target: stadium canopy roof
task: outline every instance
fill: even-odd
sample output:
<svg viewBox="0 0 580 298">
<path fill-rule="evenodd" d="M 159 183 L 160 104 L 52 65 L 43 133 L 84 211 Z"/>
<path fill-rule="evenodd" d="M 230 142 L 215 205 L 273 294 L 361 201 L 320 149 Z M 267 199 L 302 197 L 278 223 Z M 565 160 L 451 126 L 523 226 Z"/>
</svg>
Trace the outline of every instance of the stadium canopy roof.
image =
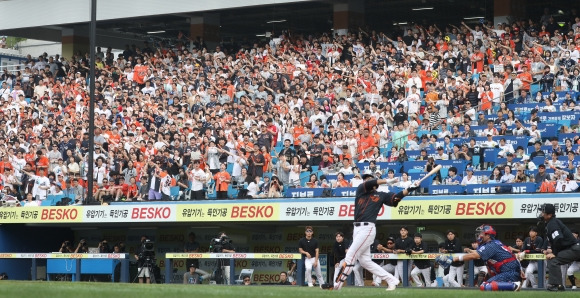
<svg viewBox="0 0 580 298">
<path fill-rule="evenodd" d="M 494 19 L 494 3 L 502 0 L 319 0 L 214 0 L 210 1 L 192 0 L 147 1 L 119 0 L 97 0 L 97 45 L 106 47 L 108 38 L 115 39 L 125 39 L 128 43 L 154 39 L 174 40 L 179 32 L 190 33 L 190 19 L 207 13 L 219 15 L 220 37 L 224 42 L 234 39 L 238 41 L 268 32 L 279 33 L 283 30 L 305 33 L 329 32 L 333 26 L 334 8 L 336 4 L 349 3 L 364 7 L 364 23 L 370 27 L 379 31 L 390 31 L 397 25 L 405 26 L 413 23 L 424 24 L 438 23 L 441 27 L 449 23 L 457 24 L 461 21 L 477 23 L 481 17 Z M 81 33 L 88 32 L 88 23 L 90 16 L 90 0 L 0 0 L 0 9 L 3 13 L 0 23 L 0 35 L 22 37 L 60 42 L 64 31 L 72 29 Z M 525 9 L 528 15 L 540 16 L 546 4 L 543 0 L 528 0 Z M 552 9 L 559 4 L 565 8 L 566 1 L 551 1 Z"/>
</svg>

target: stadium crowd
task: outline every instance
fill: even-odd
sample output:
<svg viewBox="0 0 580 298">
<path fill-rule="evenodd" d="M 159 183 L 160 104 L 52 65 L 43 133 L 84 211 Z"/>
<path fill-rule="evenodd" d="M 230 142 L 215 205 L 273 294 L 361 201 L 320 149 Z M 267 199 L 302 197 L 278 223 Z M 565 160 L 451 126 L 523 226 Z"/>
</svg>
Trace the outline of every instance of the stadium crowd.
<svg viewBox="0 0 580 298">
<path fill-rule="evenodd" d="M 95 148 L 88 148 L 89 55 L 28 57 L 27 64 L 16 71 L 3 70 L 0 91 L 0 176 L 3 193 L 35 206 L 50 196 L 66 196 L 81 204 L 88 197 L 102 201 L 192 199 L 239 197 L 283 197 L 287 188 L 321 188 L 354 187 L 362 182 L 361 172 L 369 171 L 396 179 L 392 186 L 411 184 L 407 169 L 389 171 L 357 166 L 362 162 L 401 162 L 424 159 L 427 170 L 441 160 L 465 160 L 468 167 L 435 177 L 440 184 L 473 184 L 473 171 L 492 170 L 490 177 L 476 183 L 506 183 L 534 181 L 544 191 L 577 191 L 580 178 L 578 136 L 563 140 L 540 134 L 538 113 L 580 111 L 577 101 L 580 78 L 580 17 L 573 15 L 562 27 L 547 13 L 538 20 L 519 20 L 507 25 L 488 22 L 451 24 L 444 27 L 412 25 L 386 33 L 360 28 L 341 36 L 328 33 L 307 36 L 287 31 L 270 39 L 250 44 L 222 45 L 210 50 L 200 38 L 190 43 L 181 33 L 176 45 L 145 43 L 143 47 L 129 46 L 116 58 L 110 49 L 96 51 Z M 472 159 L 484 147 L 498 148 L 498 157 L 508 160 L 501 164 Z M 516 148 L 499 139 L 505 136 L 529 136 L 529 144 L 537 146 L 535 151 L 522 146 Z M 86 194 L 88 154 L 94 155 L 95 194 Z M 558 133 L 579 133 L 578 122 L 560 124 Z M 531 113 L 512 108 L 514 104 L 536 104 Z M 545 162 L 533 164 L 534 157 L 547 155 Z M 423 151 L 415 158 L 408 157 L 407 150 Z M 471 126 L 486 126 L 477 135 Z M 570 91 L 563 99 L 558 96 L 560 91 Z M 462 137 L 462 143 L 450 142 Z"/>
</svg>

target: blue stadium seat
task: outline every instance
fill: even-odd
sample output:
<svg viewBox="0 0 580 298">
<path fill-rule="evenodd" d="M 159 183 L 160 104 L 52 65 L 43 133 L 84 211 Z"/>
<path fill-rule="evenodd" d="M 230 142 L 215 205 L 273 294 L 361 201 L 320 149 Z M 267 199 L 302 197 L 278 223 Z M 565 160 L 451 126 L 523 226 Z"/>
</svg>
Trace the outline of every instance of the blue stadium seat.
<svg viewBox="0 0 580 298">
<path fill-rule="evenodd" d="M 312 173 L 317 172 L 319 168 L 319 166 L 311 166 L 312 170 Z"/>
<path fill-rule="evenodd" d="M 535 98 L 537 92 L 539 92 L 541 88 L 540 89 L 540 84 L 538 83 L 536 84 L 532 84 L 530 87 L 530 96 L 533 98 Z"/>
<path fill-rule="evenodd" d="M 230 184 L 228 187 L 228 197 L 231 198 L 236 198 L 238 194 L 239 190 L 238 189 L 234 189 L 232 185 Z"/>
<path fill-rule="evenodd" d="M 480 163 L 480 157 L 479 155 L 476 155 L 472 156 L 472 165 L 476 170 L 479 169 Z"/>
<path fill-rule="evenodd" d="M 52 202 L 50 199 L 50 201 L 47 199 L 46 199 L 42 201 L 41 202 L 40 206 L 52 206 Z"/>
<path fill-rule="evenodd" d="M 570 127 L 571 124 L 571 120 L 558 120 L 558 124 L 562 126 Z"/>
<path fill-rule="evenodd" d="M 180 187 L 178 186 L 172 186 L 174 187 L 170 187 L 170 194 L 171 200 L 178 200 L 179 198 L 179 193 Z"/>
<path fill-rule="evenodd" d="M 311 174 L 310 172 L 305 172 L 300 174 L 300 185 L 303 186 L 307 183 Z"/>
<path fill-rule="evenodd" d="M 539 164 L 544 164 L 545 162 L 545 158 L 547 157 L 541 156 L 537 156 L 532 159 L 532 162 L 537 166 L 541 165 Z"/>
<path fill-rule="evenodd" d="M 423 169 L 413 168 L 408 170 L 408 174 L 415 173 L 420 173 L 424 171 Z"/>
<path fill-rule="evenodd" d="M 215 183 L 214 179 L 213 181 L 212 179 L 209 183 L 208 181 L 206 188 L 205 186 L 206 193 L 206 197 L 208 200 L 212 200 L 216 198 Z"/>
<path fill-rule="evenodd" d="M 448 170 L 450 169 L 446 168 L 441 168 L 440 172 L 441 176 L 442 180 L 443 179 L 447 178 L 448 174 Z"/>
<path fill-rule="evenodd" d="M 48 201 L 50 202 L 50 206 L 55 206 L 61 199 L 65 197 L 65 195 L 63 194 L 61 195 L 47 195 L 47 197 L 46 201 Z"/>
</svg>

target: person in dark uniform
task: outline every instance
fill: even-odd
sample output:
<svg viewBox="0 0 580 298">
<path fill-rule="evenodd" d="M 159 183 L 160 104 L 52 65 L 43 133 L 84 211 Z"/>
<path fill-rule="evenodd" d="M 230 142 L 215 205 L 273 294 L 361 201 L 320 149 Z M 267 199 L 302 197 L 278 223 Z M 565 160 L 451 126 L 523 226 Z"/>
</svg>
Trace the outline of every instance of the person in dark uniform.
<svg viewBox="0 0 580 298">
<path fill-rule="evenodd" d="M 414 244 L 413 239 L 408 236 L 408 227 L 403 225 L 400 229 L 400 237 L 395 240 L 395 253 L 404 254 L 408 249 L 412 248 L 413 244 Z M 408 262 L 408 260 L 398 260 L 396 265 L 395 278 L 398 279 L 403 280 L 404 276 L 403 272 L 404 268 L 404 262 Z M 407 276 L 409 276 L 411 268 L 411 260 L 408 265 L 409 271 Z"/>
<path fill-rule="evenodd" d="M 448 276 L 446 275 L 447 279 L 446 282 L 452 287 L 462 287 L 463 283 L 464 262 L 460 261 L 454 261 L 451 265 Z M 456 238 L 456 232 L 453 230 L 447 230 L 447 239 L 445 243 L 444 253 L 459 253 L 463 252 L 459 239 Z"/>
<path fill-rule="evenodd" d="M 305 255 L 305 265 L 307 281 L 309 287 L 313 287 L 314 284 L 312 280 L 312 269 L 314 268 L 316 274 L 317 280 L 321 281 L 323 280 L 321 271 L 321 267 L 319 261 L 319 251 L 318 240 L 313 237 L 313 228 L 310 226 L 306 226 L 305 231 L 305 236 L 299 240 L 299 253 Z"/>
<path fill-rule="evenodd" d="M 387 272 L 372 260 L 370 254 L 370 247 L 375 239 L 376 233 L 375 223 L 379 212 L 384 205 L 396 207 L 401 200 L 411 192 L 418 189 L 419 185 L 415 182 L 409 188 L 405 189 L 398 193 L 377 192 L 378 185 L 387 184 L 387 179 L 375 179 L 373 175 L 365 174 L 363 177 L 363 183 L 357 187 L 355 198 L 355 210 L 354 221 L 353 240 L 345 258 L 345 264 L 340 270 L 339 275 L 334 282 L 334 286 L 330 285 L 323 285 L 322 289 L 340 289 L 353 269 L 356 259 L 360 262 L 361 266 L 382 280 L 387 281 L 389 291 L 395 290 L 399 282 L 394 276 Z"/>
<path fill-rule="evenodd" d="M 292 284 L 288 279 L 287 272 L 283 271 L 279 273 L 280 279 L 278 285 L 292 285 Z"/>
<path fill-rule="evenodd" d="M 544 241 L 542 237 L 538 236 L 538 230 L 537 226 L 531 226 L 529 229 L 529 237 L 525 237 L 523 250 L 525 254 L 541 254 Z M 538 261 L 530 261 L 525 265 L 525 261 L 521 261 L 522 263 L 522 267 L 526 267 L 525 271 L 526 281 L 522 284 L 522 288 L 527 288 L 527 283 L 528 281 L 533 288 L 537 288 L 537 279 L 533 272 L 538 270 Z"/>
<path fill-rule="evenodd" d="M 419 274 L 422 274 L 426 287 L 431 287 L 431 265 L 430 260 L 426 259 L 418 259 L 413 262 L 415 268 L 412 270 L 411 275 L 415 283 L 416 287 L 423 287 L 423 284 L 420 278 Z M 426 252 L 425 246 L 422 241 L 422 234 L 416 233 L 414 236 L 414 242 L 411 248 L 405 252 L 409 255 L 416 254 L 422 254 Z"/>
<path fill-rule="evenodd" d="M 473 259 L 474 272 L 474 276 L 475 278 L 474 283 L 478 288 L 483 282 L 488 272 L 487 267 L 485 263 L 482 259 L 475 259 L 474 261 Z M 478 247 L 478 244 L 476 239 L 474 239 L 471 244 L 471 248 L 465 248 L 463 252 L 468 253 L 476 252 Z"/>
<path fill-rule="evenodd" d="M 562 284 L 562 274 L 560 266 L 570 264 L 576 261 L 580 260 L 580 244 L 574 236 L 569 228 L 556 218 L 556 212 L 554 204 L 543 204 L 539 210 L 541 212 L 539 218 L 541 223 L 545 223 L 545 233 L 546 241 L 544 241 L 544 247 L 551 246 L 551 248 L 544 251 L 547 261 L 547 268 L 550 273 L 547 288 L 548 291 L 564 291 L 566 286 Z"/>
<path fill-rule="evenodd" d="M 335 270 L 334 271 L 334 278 L 335 280 L 338 275 L 339 269 L 344 263 L 344 258 L 345 258 L 348 245 L 348 241 L 346 241 L 344 237 L 344 233 L 339 231 L 340 232 L 336 232 L 335 236 L 335 240 L 336 240 L 333 245 L 334 266 Z"/>
<path fill-rule="evenodd" d="M 575 272 L 576 272 L 580 270 L 580 260 L 577 260 L 568 266 L 567 273 L 566 273 L 570 282 L 570 286 L 569 287 L 574 290 L 577 289 L 576 283 Z M 572 233 L 576 239 L 580 242 L 579 234 L 578 230 L 572 230 Z"/>
<path fill-rule="evenodd" d="M 395 250 L 395 238 L 393 237 L 387 237 L 386 247 L 380 244 L 376 246 L 379 253 L 396 253 Z M 390 259 L 392 260 L 384 260 L 384 261 L 381 266 L 385 271 L 394 275 L 396 271 L 397 261 L 398 260 L 394 260 Z M 380 285 L 382 281 L 379 277 L 375 276 L 374 277 L 373 285 L 377 286 L 381 286 Z"/>
</svg>

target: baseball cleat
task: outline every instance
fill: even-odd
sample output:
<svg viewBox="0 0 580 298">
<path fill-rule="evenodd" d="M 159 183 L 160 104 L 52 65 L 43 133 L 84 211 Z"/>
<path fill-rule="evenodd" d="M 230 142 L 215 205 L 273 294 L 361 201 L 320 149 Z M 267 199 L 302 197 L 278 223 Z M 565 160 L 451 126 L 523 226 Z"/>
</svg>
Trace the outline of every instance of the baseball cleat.
<svg viewBox="0 0 580 298">
<path fill-rule="evenodd" d="M 322 284 L 320 286 L 321 289 L 326 290 L 333 290 L 334 288 L 334 286 L 330 284 L 326 283 Z"/>
</svg>

